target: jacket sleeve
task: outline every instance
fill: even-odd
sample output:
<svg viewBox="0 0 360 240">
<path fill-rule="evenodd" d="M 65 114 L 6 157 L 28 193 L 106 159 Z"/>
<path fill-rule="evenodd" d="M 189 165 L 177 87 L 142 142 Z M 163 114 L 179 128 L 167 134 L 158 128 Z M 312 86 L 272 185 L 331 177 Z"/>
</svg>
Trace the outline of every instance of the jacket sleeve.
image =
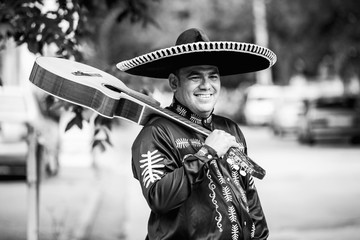
<svg viewBox="0 0 360 240">
<path fill-rule="evenodd" d="M 202 180 L 204 170 L 205 162 L 199 160 L 195 154 L 190 154 L 183 159 L 178 155 L 174 145 L 166 132 L 161 128 L 157 126 L 148 126 L 143 128 L 132 146 L 132 160 L 134 177 L 139 180 L 143 194 L 150 208 L 157 213 L 162 213 L 170 211 L 180 206 L 190 195 L 193 185 Z"/>
</svg>

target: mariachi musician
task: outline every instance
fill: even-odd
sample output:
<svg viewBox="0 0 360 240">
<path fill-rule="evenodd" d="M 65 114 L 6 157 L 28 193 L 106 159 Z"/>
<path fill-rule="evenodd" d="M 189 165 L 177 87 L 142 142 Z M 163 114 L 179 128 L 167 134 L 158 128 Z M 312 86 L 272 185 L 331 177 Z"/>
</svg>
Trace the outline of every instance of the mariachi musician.
<svg viewBox="0 0 360 240">
<path fill-rule="evenodd" d="M 156 78 L 167 78 L 173 94 L 173 102 L 167 109 L 212 132 L 205 136 L 161 116 L 154 117 L 146 123 L 134 142 L 132 148 L 132 164 L 134 177 L 138 179 L 144 196 L 151 210 L 146 239 L 263 239 L 267 239 L 270 233 L 254 182 L 253 176 L 247 172 L 239 162 L 229 154 L 229 149 L 238 149 L 247 155 L 247 146 L 243 133 L 235 122 L 227 118 L 214 114 L 214 108 L 220 94 L 221 76 L 258 71 L 271 67 L 276 61 L 276 55 L 267 48 L 247 43 L 224 41 L 210 41 L 202 30 L 194 28 L 184 31 L 178 38 L 175 46 L 151 52 L 117 64 L 119 69 L 130 74 Z"/>
</svg>

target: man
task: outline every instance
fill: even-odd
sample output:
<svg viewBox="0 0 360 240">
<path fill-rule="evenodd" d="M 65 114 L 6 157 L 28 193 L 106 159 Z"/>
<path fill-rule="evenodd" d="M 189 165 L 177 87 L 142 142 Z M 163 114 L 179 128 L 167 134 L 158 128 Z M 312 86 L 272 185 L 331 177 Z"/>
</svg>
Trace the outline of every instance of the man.
<svg viewBox="0 0 360 240">
<path fill-rule="evenodd" d="M 148 239 L 268 239 L 268 228 L 252 176 L 230 158 L 228 152 L 230 148 L 240 148 L 245 154 L 247 150 L 245 139 L 237 124 L 229 119 L 212 114 L 221 89 L 220 76 L 261 70 L 273 66 L 277 57 L 269 50 L 252 44 L 229 42 L 211 42 L 201 29 L 188 29 L 180 35 L 175 46 L 146 54 L 136 58 L 121 62 L 117 65 L 119 69 L 134 75 L 161 78 L 168 78 L 169 84 L 174 94 L 173 102 L 167 109 L 212 132 L 207 137 L 166 117 L 155 116 L 146 124 L 134 142 L 132 148 L 132 161 L 134 177 L 139 180 L 143 194 L 151 210 L 148 226 Z"/>
</svg>

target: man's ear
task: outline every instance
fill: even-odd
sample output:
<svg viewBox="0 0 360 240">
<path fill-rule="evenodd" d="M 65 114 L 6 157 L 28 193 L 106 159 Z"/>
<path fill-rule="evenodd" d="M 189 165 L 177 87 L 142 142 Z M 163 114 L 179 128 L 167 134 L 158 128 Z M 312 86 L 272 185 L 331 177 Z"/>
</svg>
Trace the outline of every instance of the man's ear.
<svg viewBox="0 0 360 240">
<path fill-rule="evenodd" d="M 172 91 L 175 92 L 177 88 L 179 83 L 179 79 L 178 78 L 175 74 L 171 73 L 169 76 L 168 81 L 169 79 L 169 85 Z"/>
</svg>

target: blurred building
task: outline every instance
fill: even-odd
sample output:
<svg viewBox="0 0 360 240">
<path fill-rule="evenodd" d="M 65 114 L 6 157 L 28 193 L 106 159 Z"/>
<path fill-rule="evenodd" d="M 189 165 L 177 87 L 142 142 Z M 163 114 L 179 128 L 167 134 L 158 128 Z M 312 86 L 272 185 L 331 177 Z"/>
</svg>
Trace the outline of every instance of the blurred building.
<svg viewBox="0 0 360 240">
<path fill-rule="evenodd" d="M 25 87 L 25 88 L 29 86 L 28 81 L 29 76 L 36 56 L 32 54 L 27 50 L 27 46 L 24 44 L 20 46 L 16 46 L 15 42 L 8 40 L 4 49 L 0 53 L 0 75 L 1 81 L 3 85 L 19 85 Z"/>
</svg>

